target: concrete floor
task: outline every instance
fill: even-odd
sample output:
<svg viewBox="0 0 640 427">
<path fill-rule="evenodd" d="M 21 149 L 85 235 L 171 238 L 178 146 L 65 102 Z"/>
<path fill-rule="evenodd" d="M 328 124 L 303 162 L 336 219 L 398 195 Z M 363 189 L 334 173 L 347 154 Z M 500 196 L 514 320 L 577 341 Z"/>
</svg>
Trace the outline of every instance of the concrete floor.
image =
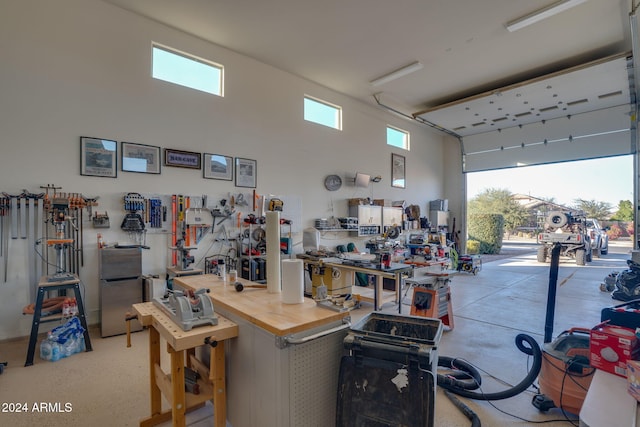
<svg viewBox="0 0 640 427">
<path fill-rule="evenodd" d="M 544 337 L 549 277 L 549 264 L 536 263 L 535 244 L 507 242 L 506 247 L 523 248 L 532 247 L 532 252 L 484 264 L 482 270 L 476 277 L 465 273 L 457 275 L 452 281 L 451 288 L 455 325 L 455 329 L 444 333 L 440 343 L 439 355 L 463 358 L 487 373 L 483 380 L 482 391 L 486 393 L 506 389 L 504 383 L 515 384 L 525 377 L 532 360 L 515 347 L 515 337 L 520 333 L 529 334 L 542 346 Z M 630 242 L 612 242 L 610 253 L 582 267 L 576 266 L 573 260 L 562 258 L 559 271 L 553 338 L 573 327 L 590 328 L 599 323 L 601 308 L 621 303 L 612 299 L 609 293 L 601 292 L 598 287 L 609 273 L 627 269 L 626 259 L 630 259 Z M 536 390 L 532 386 L 529 391 L 509 399 L 491 402 L 463 399 L 466 404 L 479 415 L 483 426 L 528 425 L 542 421 L 560 420 L 544 424 L 550 426 L 572 425 L 566 421 L 566 415 L 575 420 L 576 416 L 554 409 L 544 414 L 530 404 Z M 439 388 L 437 395 L 436 425 L 440 427 L 469 426 L 469 422 L 450 403 Z"/>
<path fill-rule="evenodd" d="M 14 340 L 0 344 L 0 361 L 9 361 L 9 365 L 0 377 L 0 402 L 72 402 L 73 410 L 68 413 L 45 414 L 0 412 L 0 424 L 14 427 L 40 425 L 53 426 L 137 426 L 140 419 L 148 415 L 147 332 L 132 334 L 133 348 L 126 348 L 124 336 L 100 339 L 98 330 L 92 332 L 94 352 L 77 354 L 54 363 L 41 361 L 37 356 L 34 366 L 23 368 L 27 340 Z M 505 241 L 504 248 L 515 252 L 513 257 L 483 263 L 482 270 L 475 276 L 463 272 L 452 279 L 451 288 L 455 328 L 444 332 L 439 345 L 439 355 L 465 359 L 484 372 L 482 389 L 484 393 L 502 390 L 518 382 L 526 375 L 532 359 L 516 348 L 514 340 L 517 334 L 526 333 L 542 344 L 543 340 L 549 275 L 549 265 L 536 263 L 534 243 Z M 577 267 L 572 260 L 562 258 L 559 273 L 553 337 L 572 327 L 590 328 L 599 322 L 601 308 L 620 303 L 599 290 L 599 285 L 610 272 L 627 269 L 626 260 L 630 258 L 630 242 L 611 242 L 610 253 L 583 267 Z M 551 427 L 570 425 L 561 410 L 553 409 L 547 413 L 541 413 L 530 404 L 535 392 L 533 388 L 510 399 L 489 402 L 461 398 L 480 417 L 483 426 L 529 425 L 543 421 Z M 435 427 L 465 427 L 471 424 L 447 399 L 439 387 L 436 394 Z M 211 424 L 211 405 L 188 415 L 188 425 L 200 427 Z M 372 306 L 365 303 L 362 308 L 351 312 L 354 322 L 371 311 Z M 397 307 L 387 303 L 383 308 L 384 312 L 397 313 Z M 403 305 L 403 313 L 409 313 L 410 305 Z"/>
</svg>

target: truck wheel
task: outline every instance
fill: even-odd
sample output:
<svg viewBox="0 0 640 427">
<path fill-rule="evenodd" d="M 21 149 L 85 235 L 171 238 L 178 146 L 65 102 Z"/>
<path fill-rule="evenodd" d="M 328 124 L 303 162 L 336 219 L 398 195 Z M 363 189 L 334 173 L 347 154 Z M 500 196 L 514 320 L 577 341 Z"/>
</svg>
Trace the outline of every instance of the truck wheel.
<svg viewBox="0 0 640 427">
<path fill-rule="evenodd" d="M 537 261 L 541 263 L 545 263 L 546 262 L 547 254 L 547 249 L 544 245 L 543 247 L 538 248 L 537 255 Z"/>
<path fill-rule="evenodd" d="M 583 249 L 577 249 L 575 252 L 576 265 L 584 266 L 586 263 L 586 251 Z"/>
</svg>

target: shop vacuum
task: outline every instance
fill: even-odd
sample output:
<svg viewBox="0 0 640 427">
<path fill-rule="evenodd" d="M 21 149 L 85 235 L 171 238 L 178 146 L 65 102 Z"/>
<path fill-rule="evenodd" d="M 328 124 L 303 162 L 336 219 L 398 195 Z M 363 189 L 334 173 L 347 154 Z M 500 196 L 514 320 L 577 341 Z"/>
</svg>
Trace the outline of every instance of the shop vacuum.
<svg viewBox="0 0 640 427">
<path fill-rule="evenodd" d="M 559 262 L 561 248 L 558 243 L 551 251 L 551 260 L 543 351 L 533 338 L 525 334 L 519 334 L 516 338 L 516 345 L 520 351 L 533 357 L 533 363 L 527 375 L 517 384 L 511 388 L 495 393 L 483 393 L 472 390 L 480 388 L 481 376 L 473 366 L 461 360 L 442 356 L 438 361 L 438 366 L 449 371 L 445 374 L 438 372 L 437 385 L 445 390 L 445 394 L 462 412 L 471 422 L 471 427 L 480 427 L 481 423 L 477 415 L 454 395 L 479 400 L 499 400 L 512 397 L 528 389 L 538 377 L 540 393 L 533 396 L 532 405 L 544 412 L 555 407 L 577 415 L 580 411 L 595 370 L 589 363 L 589 329 L 574 328 L 561 334 L 551 343 L 552 338 Z"/>
<path fill-rule="evenodd" d="M 578 415 L 592 380 L 595 368 L 591 367 L 589 361 L 590 329 L 574 328 L 563 332 L 552 342 L 555 303 L 560 253 L 561 249 L 560 244 L 556 243 L 552 249 L 544 339 L 541 368 L 538 379 L 540 393 L 534 396 L 532 402 L 533 406 L 544 412 L 555 407 L 567 412 Z"/>
</svg>

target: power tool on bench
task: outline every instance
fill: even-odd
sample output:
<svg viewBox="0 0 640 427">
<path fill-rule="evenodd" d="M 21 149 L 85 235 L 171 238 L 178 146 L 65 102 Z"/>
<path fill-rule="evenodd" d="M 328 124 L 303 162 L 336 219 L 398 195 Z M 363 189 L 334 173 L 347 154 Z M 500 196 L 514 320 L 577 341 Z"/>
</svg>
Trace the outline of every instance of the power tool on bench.
<svg viewBox="0 0 640 427">
<path fill-rule="evenodd" d="M 205 294 L 210 290 L 203 288 L 196 291 L 184 291 L 174 290 L 168 294 L 168 297 L 158 298 L 154 298 L 153 302 L 165 312 L 178 325 L 185 331 L 191 330 L 194 327 L 206 325 L 218 325 L 218 319 L 214 312 L 212 300 Z"/>
</svg>

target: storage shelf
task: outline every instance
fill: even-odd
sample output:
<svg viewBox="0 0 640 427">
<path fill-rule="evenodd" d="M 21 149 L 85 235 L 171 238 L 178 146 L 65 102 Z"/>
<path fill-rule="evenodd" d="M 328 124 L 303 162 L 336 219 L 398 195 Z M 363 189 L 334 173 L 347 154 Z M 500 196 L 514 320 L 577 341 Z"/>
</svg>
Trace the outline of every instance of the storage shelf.
<svg viewBox="0 0 640 427">
<path fill-rule="evenodd" d="M 375 291 L 373 286 L 358 286 L 354 285 L 352 288 L 352 294 L 361 301 L 365 301 L 371 303 L 375 303 Z M 396 302 L 396 291 L 391 291 L 382 289 L 382 295 L 379 296 L 379 304 L 381 305 L 388 302 Z"/>
</svg>

